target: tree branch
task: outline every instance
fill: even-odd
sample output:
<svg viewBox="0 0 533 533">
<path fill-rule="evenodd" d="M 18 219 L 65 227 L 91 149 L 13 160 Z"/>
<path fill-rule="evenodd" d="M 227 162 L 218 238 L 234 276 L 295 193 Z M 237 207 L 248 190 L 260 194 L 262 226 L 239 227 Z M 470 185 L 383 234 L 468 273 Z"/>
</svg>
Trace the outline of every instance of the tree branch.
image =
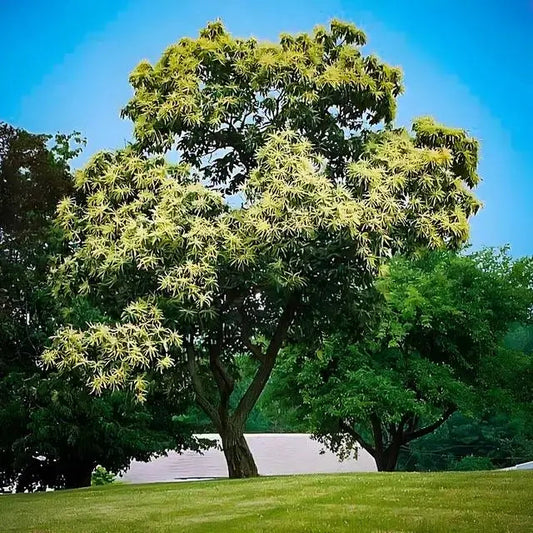
<svg viewBox="0 0 533 533">
<path fill-rule="evenodd" d="M 222 350 L 223 338 L 222 325 L 219 325 L 214 341 L 210 343 L 208 348 L 209 354 L 209 361 L 210 369 L 218 389 L 220 401 L 218 409 L 220 419 L 224 424 L 229 414 L 229 403 L 231 394 L 234 388 L 234 380 L 228 373 L 220 358 Z"/>
<path fill-rule="evenodd" d="M 242 426 L 259 397 L 263 391 L 273 369 L 278 354 L 286 335 L 295 315 L 300 296 L 294 292 L 290 297 L 280 317 L 276 328 L 264 355 L 264 359 L 261 363 L 252 381 L 240 401 L 234 413 L 234 420 L 237 426 Z"/>
<path fill-rule="evenodd" d="M 370 416 L 370 419 L 373 431 L 376 453 L 381 457 L 383 453 L 383 435 L 382 431 L 381 422 L 377 416 L 373 412 Z"/>
<path fill-rule="evenodd" d="M 208 399 L 203 388 L 203 384 L 198 372 L 194 350 L 192 343 L 186 342 L 187 364 L 197 402 L 200 406 L 213 422 L 217 428 L 220 427 L 220 423 L 221 421 L 218 412 Z"/>
<path fill-rule="evenodd" d="M 234 379 L 229 375 L 220 358 L 222 352 L 223 338 L 223 334 L 222 325 L 220 324 L 215 337 L 214 341 L 209 344 L 209 354 L 210 368 L 220 389 L 229 389 L 231 395 L 234 385 Z"/>
<path fill-rule="evenodd" d="M 256 345 L 251 341 L 252 333 L 250 325 L 248 321 L 244 312 L 242 302 L 237 306 L 237 310 L 241 321 L 242 328 L 241 329 L 241 339 L 246 348 L 250 351 L 252 355 L 258 362 L 263 363 L 265 362 L 265 356 L 260 346 Z"/>
<path fill-rule="evenodd" d="M 349 424 L 345 420 L 341 420 L 339 424 L 340 428 L 346 432 L 360 444 L 362 448 L 366 450 L 370 455 L 375 456 L 376 450 Z"/>
<path fill-rule="evenodd" d="M 456 411 L 456 407 L 452 407 L 445 411 L 441 418 L 440 418 L 432 424 L 421 429 L 404 434 L 403 439 L 404 444 L 428 434 L 434 431 L 439 427 Z"/>
<path fill-rule="evenodd" d="M 397 430 L 403 437 L 405 426 L 413 417 L 410 413 L 405 413 L 402 417 L 398 425 Z"/>
</svg>

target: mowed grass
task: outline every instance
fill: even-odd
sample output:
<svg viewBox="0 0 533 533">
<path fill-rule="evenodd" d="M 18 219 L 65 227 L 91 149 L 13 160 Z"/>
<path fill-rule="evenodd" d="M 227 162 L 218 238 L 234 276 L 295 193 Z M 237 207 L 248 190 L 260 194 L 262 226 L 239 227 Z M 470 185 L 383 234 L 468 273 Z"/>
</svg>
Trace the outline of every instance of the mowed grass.
<svg viewBox="0 0 533 533">
<path fill-rule="evenodd" d="M 164 484 L 128 485 L 123 484 L 50 493 L 11 495 L 0 496 L 0 531 L 49 532 L 255 532 L 394 532 L 405 531 L 428 532 L 533 532 L 533 472 L 478 472 L 472 473 L 415 473 L 318 475 Z"/>
</svg>

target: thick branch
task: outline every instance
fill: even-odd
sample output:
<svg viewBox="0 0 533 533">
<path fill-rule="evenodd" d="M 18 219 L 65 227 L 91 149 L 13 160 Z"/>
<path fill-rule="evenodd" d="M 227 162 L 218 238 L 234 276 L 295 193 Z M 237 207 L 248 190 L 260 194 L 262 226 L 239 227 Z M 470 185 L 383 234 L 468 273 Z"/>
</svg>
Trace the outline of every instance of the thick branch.
<svg viewBox="0 0 533 533">
<path fill-rule="evenodd" d="M 405 427 L 405 426 L 413 417 L 411 413 L 408 413 L 403 415 L 398 425 L 397 429 L 397 433 L 399 433 L 402 437 L 402 441 L 403 443 L 403 438 Z"/>
<path fill-rule="evenodd" d="M 223 333 L 222 324 L 220 324 L 215 337 L 209 345 L 209 354 L 210 368 L 214 376 L 220 391 L 221 390 L 229 390 L 230 395 L 234 386 L 234 380 L 228 373 L 220 358 L 222 352 L 223 340 Z"/>
<path fill-rule="evenodd" d="M 410 432 L 414 431 L 417 425 L 419 420 L 419 416 L 417 415 L 416 415 L 409 418 L 407 427 L 408 431 L 409 432 Z"/>
<path fill-rule="evenodd" d="M 375 455 L 376 451 L 358 432 L 354 430 L 352 426 L 343 420 L 340 420 L 340 428 L 348 434 L 358 442 L 367 452 L 373 456 Z"/>
<path fill-rule="evenodd" d="M 210 368 L 220 389 L 232 391 L 234 386 L 234 380 L 228 373 L 220 358 L 221 350 L 217 347 L 209 346 Z"/>
<path fill-rule="evenodd" d="M 265 361 L 265 357 L 260 346 L 253 344 L 254 343 L 249 340 L 249 338 L 243 338 L 243 343 L 245 346 L 250 352 L 255 360 L 260 363 L 264 363 Z"/>
<path fill-rule="evenodd" d="M 456 410 L 455 406 L 454 408 L 450 408 L 436 421 L 432 424 L 416 431 L 409 432 L 404 434 L 403 439 L 403 443 L 407 443 L 411 441 L 426 435 L 433 432 L 445 422 Z"/>
<path fill-rule="evenodd" d="M 218 413 L 205 394 L 202 381 L 198 373 L 194 350 L 192 344 L 188 343 L 186 345 L 187 359 L 187 364 L 197 402 L 212 421 L 218 429 L 220 426 L 220 418 Z"/>
<path fill-rule="evenodd" d="M 289 299 L 279 319 L 277 326 L 264 355 L 264 359 L 261 363 L 252 381 L 240 401 L 234 413 L 234 417 L 235 423 L 239 426 L 243 425 L 262 392 L 270 376 L 276 361 L 277 356 L 284 341 L 289 328 L 294 318 L 299 300 L 299 295 L 293 294 Z"/>
<path fill-rule="evenodd" d="M 220 401 L 218 408 L 219 417 L 223 424 L 225 423 L 229 414 L 229 401 L 234 388 L 234 380 L 228 373 L 220 358 L 222 350 L 222 328 L 220 328 L 216 335 L 216 339 L 209 346 L 209 359 L 210 369 L 218 389 Z"/>
</svg>

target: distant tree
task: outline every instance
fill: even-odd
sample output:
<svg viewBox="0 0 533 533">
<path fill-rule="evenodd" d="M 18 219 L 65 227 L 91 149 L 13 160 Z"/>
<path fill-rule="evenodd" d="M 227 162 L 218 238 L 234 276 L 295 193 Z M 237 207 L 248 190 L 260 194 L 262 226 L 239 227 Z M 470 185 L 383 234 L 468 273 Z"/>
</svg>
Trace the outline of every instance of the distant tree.
<svg viewBox="0 0 533 533">
<path fill-rule="evenodd" d="M 56 244 L 50 222 L 58 201 L 73 191 L 68 163 L 74 152 L 70 150 L 70 137 L 64 136 L 35 135 L 0 122 L 0 428 L 0 487 L 12 486 L 26 465 L 14 446 L 15 441 L 28 435 L 30 405 L 22 392 L 35 385 L 42 375 L 36 365 L 40 352 L 53 329 L 54 307 L 44 288 L 47 258 Z"/>
<path fill-rule="evenodd" d="M 510 414 L 503 410 L 499 413 L 473 417 L 456 413 L 440 428 L 433 433 L 411 443 L 409 447 L 402 450 L 398 463 L 398 469 L 403 470 L 431 471 L 465 469 L 474 469 L 481 463 L 474 461 L 483 457 L 485 469 L 502 468 L 533 460 L 533 418 L 530 405 L 528 409 Z"/>
<path fill-rule="evenodd" d="M 513 261 L 505 250 L 498 252 L 488 250 L 469 256 L 440 252 L 427 253 L 415 260 L 394 258 L 375 286 L 383 300 L 374 324 L 355 342 L 348 332 L 338 334 L 327 341 L 319 355 L 305 363 L 300 375 L 304 399 L 309 408 L 314 431 L 325 444 L 340 455 L 350 454 L 358 445 L 374 456 L 379 470 L 394 470 L 402 447 L 437 430 L 457 410 L 467 413 L 481 413 L 490 405 L 508 406 L 510 412 L 518 403 L 527 404 L 527 398 L 519 398 L 515 390 L 520 379 L 522 392 L 531 390 L 531 364 L 520 355 L 502 347 L 502 341 L 510 326 L 516 321 L 528 319 L 532 310 L 533 262 L 530 258 Z"/>
<path fill-rule="evenodd" d="M 402 449 L 399 460 L 399 469 L 414 470 L 449 470 L 473 468 L 484 465 L 493 468 L 502 468 L 533 460 L 533 323 L 516 323 L 511 326 L 499 348 L 499 357 L 492 359 L 493 364 L 485 365 L 483 371 L 492 387 L 483 397 L 482 403 L 468 416 L 458 413 L 454 414 L 441 428 L 411 444 L 408 448 Z"/>
<path fill-rule="evenodd" d="M 39 362 L 45 343 L 63 319 L 57 298 L 53 298 L 46 280 L 50 255 L 61 252 L 61 244 L 51 221 L 59 198 L 73 193 L 72 180 L 68 162 L 78 152 L 70 147 L 72 141 L 81 142 L 79 136 L 59 136 L 35 135 L 1 122 L 0 130 L 0 488 L 9 487 L 19 491 L 89 485 L 92 468 L 100 464 L 115 472 L 127 467 L 132 458 L 145 459 L 156 453 L 187 446 L 192 429 L 172 416 L 180 414 L 179 404 L 187 401 L 185 394 L 178 400 L 169 400 L 162 385 L 149 406 L 141 406 L 125 393 L 110 393 L 100 398 L 91 397 L 79 375 L 59 376 L 55 373 L 43 371 Z M 83 325 L 97 316 L 89 307 L 79 305 L 69 314 L 69 321 Z M 164 405 L 158 405 L 155 417 L 151 406 L 165 396 Z"/>
<path fill-rule="evenodd" d="M 135 145 L 122 151 L 98 153 L 76 177 L 76 199 L 60 203 L 58 221 L 67 236 L 70 253 L 56 268 L 56 292 L 74 297 L 81 292 L 106 317 L 103 322 L 84 328 L 67 327 L 59 331 L 44 358 L 46 364 L 62 369 L 74 367 L 87 371 L 94 391 L 130 385 L 142 401 L 150 381 L 145 372 L 187 365 L 190 379 L 198 404 L 220 434 L 230 477 L 256 476 L 257 470 L 242 431 L 274 368 L 279 352 L 290 335 L 314 336 L 340 318 L 344 302 L 354 302 L 362 288 L 371 284 L 382 260 L 400 251 L 407 254 L 425 245 L 456 247 L 468 237 L 468 219 L 480 206 L 469 190 L 477 184 L 477 143 L 461 130 L 445 128 L 426 118 L 415 121 L 413 134 L 392 128 L 397 96 L 401 91 L 401 72 L 360 51 L 366 36 L 352 25 L 333 20 L 329 29 L 317 28 L 312 34 L 284 35 L 274 44 L 232 38 L 219 22 L 209 24 L 196 39 L 185 38 L 168 48 L 154 67 L 143 61 L 130 76 L 135 93 L 123 113 L 135 122 Z M 256 363 L 256 373 L 238 399 L 236 357 L 245 354 Z M 182 163 L 170 164 L 157 155 L 176 147 Z"/>
<path fill-rule="evenodd" d="M 505 346 L 511 350 L 521 352 L 527 354 L 533 354 L 533 324 L 523 324 L 517 323 L 511 327 L 504 340 Z"/>
</svg>

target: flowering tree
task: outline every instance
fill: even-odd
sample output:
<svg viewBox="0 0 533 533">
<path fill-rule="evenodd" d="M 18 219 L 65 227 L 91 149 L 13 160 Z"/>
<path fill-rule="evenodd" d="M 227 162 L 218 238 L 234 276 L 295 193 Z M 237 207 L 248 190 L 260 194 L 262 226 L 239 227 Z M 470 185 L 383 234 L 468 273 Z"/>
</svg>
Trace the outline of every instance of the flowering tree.
<svg viewBox="0 0 533 533">
<path fill-rule="evenodd" d="M 135 93 L 123 113 L 134 121 L 136 144 L 121 151 L 98 153 L 76 177 L 77 197 L 62 201 L 57 218 L 70 244 L 70 254 L 58 264 L 55 275 L 57 293 L 74 299 L 82 295 L 109 318 L 82 330 L 68 327 L 59 331 L 43 360 L 60 368 L 82 367 L 95 391 L 131 385 L 142 400 L 155 373 L 182 364 L 187 366 L 187 380 L 176 387 L 192 385 L 197 401 L 220 433 L 230 477 L 255 476 L 258 472 L 243 435 L 246 419 L 264 388 L 290 331 L 313 335 L 319 319 L 335 320 L 354 293 L 371 283 L 383 259 L 398 252 L 409 253 L 421 247 L 455 247 L 468 237 L 468 219 L 480 206 L 469 189 L 477 184 L 477 143 L 460 130 L 447 129 L 426 118 L 415 122 L 412 133 L 392 127 L 396 97 L 401 91 L 401 72 L 360 51 L 365 35 L 352 25 L 334 21 L 328 30 L 318 27 L 313 34 L 284 35 L 274 44 L 232 38 L 218 21 L 205 27 L 198 39 L 183 39 L 167 49 L 157 64 L 141 63 L 130 76 Z M 234 356 L 245 352 L 257 363 L 256 373 L 241 397 L 230 403 L 237 377 Z M 181 163 L 169 164 L 163 154 L 175 147 Z M 372 131 L 380 123 L 388 127 Z"/>
</svg>

